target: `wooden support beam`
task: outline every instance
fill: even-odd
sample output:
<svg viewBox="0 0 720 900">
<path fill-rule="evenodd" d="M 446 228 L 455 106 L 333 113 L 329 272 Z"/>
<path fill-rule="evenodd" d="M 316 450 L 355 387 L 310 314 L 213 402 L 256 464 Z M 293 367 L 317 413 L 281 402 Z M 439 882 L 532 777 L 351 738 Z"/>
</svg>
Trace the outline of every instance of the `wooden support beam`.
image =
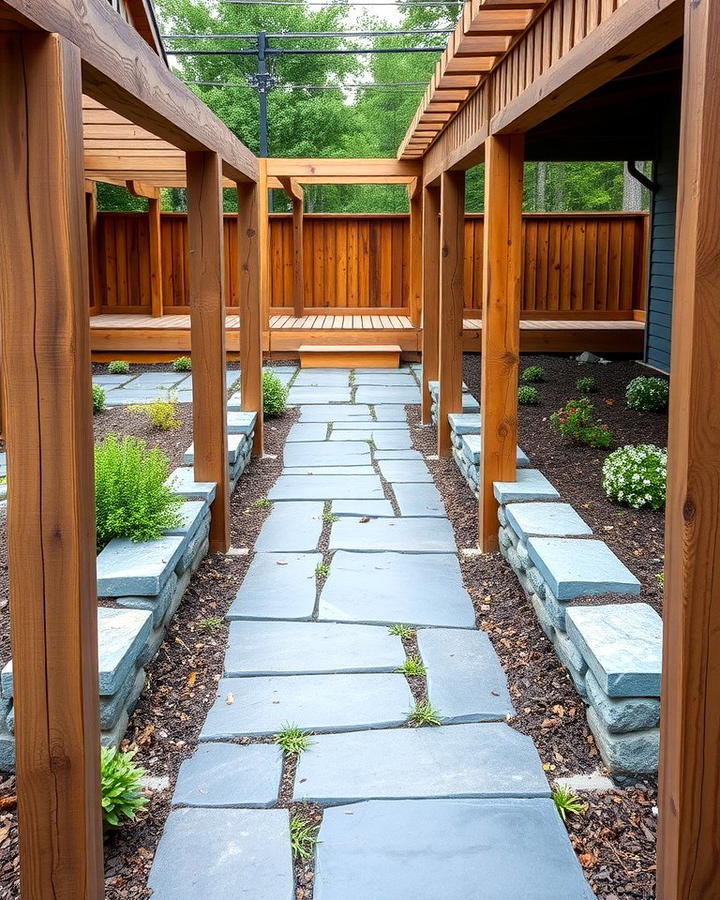
<svg viewBox="0 0 720 900">
<path fill-rule="evenodd" d="M 717 350 L 720 333 L 720 256 L 718 252 L 720 204 L 715 186 L 720 176 L 720 6 L 711 0 L 700 0 L 685 6 L 678 205 L 675 241 L 675 283 L 676 313 L 673 317 L 666 518 L 664 648 L 662 668 L 658 842 L 658 899 L 663 900 L 705 900 L 720 896 L 720 868 L 717 861 L 720 784 L 720 484 L 717 471 L 720 458 L 720 410 L 714 400 L 720 390 Z"/>
<path fill-rule="evenodd" d="M 461 171 L 443 172 L 441 179 L 440 266 L 440 304 L 438 378 L 440 384 L 437 427 L 438 453 L 441 457 L 451 454 L 451 436 L 447 414 L 462 411 L 462 354 L 464 291 L 464 229 L 465 173 Z"/>
<path fill-rule="evenodd" d="M 260 249 L 259 245 L 260 225 L 258 214 L 259 208 L 259 186 L 246 183 L 237 183 L 238 213 L 237 247 L 239 280 L 239 317 L 241 372 L 241 406 L 243 410 L 257 413 L 253 447 L 253 455 L 262 456 L 264 451 L 264 433 L 262 387 L 262 334 L 263 328 L 260 291 Z"/>
<path fill-rule="evenodd" d="M 497 506 L 493 492 L 494 481 L 514 481 L 516 477 L 517 397 L 520 339 L 520 312 L 522 265 L 522 218 L 524 139 L 522 134 L 488 138 L 485 149 L 485 176 L 481 382 L 481 430 L 482 448 L 479 478 L 479 546 L 485 553 L 497 549 Z"/>
<path fill-rule="evenodd" d="M 425 187 L 423 191 L 422 228 L 422 262 L 423 268 L 422 291 L 422 367 L 421 414 L 423 424 L 431 424 L 431 399 L 428 387 L 428 381 L 438 380 L 439 322 L 440 304 L 440 227 L 439 223 L 440 207 L 440 190 L 435 187 Z"/>
<path fill-rule="evenodd" d="M 258 205 L 260 272 L 260 303 L 263 338 L 263 345 L 269 345 L 271 296 L 269 225 L 269 206 L 267 160 L 260 157 L 258 161 L 258 188 L 257 199 Z"/>
<path fill-rule="evenodd" d="M 221 177 L 221 161 L 216 153 L 196 151 L 187 153 L 187 187 L 189 270 L 189 295 L 191 319 L 191 346 L 193 366 L 193 421 L 194 467 L 196 481 L 216 481 L 217 489 L 212 508 L 210 539 L 210 551 L 226 552 L 230 545 L 229 508 L 230 493 L 227 436 L 226 370 L 223 229 L 223 211 Z"/>
<path fill-rule="evenodd" d="M 393 158 L 386 159 L 378 158 L 347 159 L 341 158 L 309 159 L 295 158 L 269 158 L 266 163 L 268 177 L 288 176 L 298 179 L 301 183 L 305 183 L 305 176 L 321 178 L 332 176 L 346 177 L 367 176 L 384 178 L 400 176 L 410 178 L 418 175 L 421 168 L 418 164 Z"/>
<path fill-rule="evenodd" d="M 58 35 L 5 32 L 0 32 L 0 180 L 0 296 L 5 419 L 8 459 L 8 536 L 21 894 L 24 900 L 100 900 L 104 897 L 103 854 L 99 776 L 100 750 L 95 525 L 84 179 L 82 165 L 81 71 L 79 50 Z"/>
<path fill-rule="evenodd" d="M 149 252 L 151 307 L 152 317 L 159 317 L 163 315 L 162 274 L 161 228 L 160 205 L 160 199 L 148 199 Z"/>
<path fill-rule="evenodd" d="M 303 218 L 304 192 L 299 183 L 294 179 L 287 177 L 279 179 L 292 203 L 293 229 L 293 310 L 294 316 L 299 318 L 304 315 L 304 270 L 303 247 Z"/>
<path fill-rule="evenodd" d="M 96 186 L 95 182 L 89 182 L 91 188 L 88 192 L 86 183 L 85 201 L 88 256 L 89 287 L 90 293 L 90 315 L 99 314 L 102 303 L 102 294 L 100 277 L 99 264 L 97 199 Z"/>
<path fill-rule="evenodd" d="M 414 327 L 419 327 L 421 322 L 422 308 L 422 284 L 423 262 L 422 232 L 423 226 L 423 200 L 422 191 L 412 194 L 408 190 L 410 215 L 409 224 L 409 294 L 408 303 L 410 320 Z"/>
<path fill-rule="evenodd" d="M 159 187 L 140 182 L 130 178 L 126 183 L 127 190 L 136 197 L 143 198 L 150 200 L 159 200 L 160 196 L 160 191 Z"/>
</svg>

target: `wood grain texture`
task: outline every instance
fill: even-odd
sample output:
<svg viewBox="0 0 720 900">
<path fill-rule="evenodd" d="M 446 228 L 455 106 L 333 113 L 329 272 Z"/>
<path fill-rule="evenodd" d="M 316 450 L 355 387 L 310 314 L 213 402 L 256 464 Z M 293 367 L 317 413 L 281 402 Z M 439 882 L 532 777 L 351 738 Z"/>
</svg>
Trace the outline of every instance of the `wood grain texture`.
<svg viewBox="0 0 720 900">
<path fill-rule="evenodd" d="M 0 171 L 5 188 L 0 194 L 0 296 L 5 421 L 8 458 L 8 534 L 21 886 L 24 900 L 100 900 L 104 895 L 101 814 L 99 787 L 99 728 L 93 448 L 88 329 L 88 286 L 82 140 L 80 58 L 76 48 L 56 35 L 1 33 L 0 38 L 0 106 L 5 114 L 0 135 Z"/>
<path fill-rule="evenodd" d="M 438 343 L 438 379 L 440 383 L 437 418 L 438 455 L 445 456 L 450 454 L 452 448 L 448 414 L 462 411 L 462 344 L 464 297 L 464 266 L 463 262 L 464 228 L 465 172 L 444 172 L 441 179 L 440 199 L 441 215 L 440 219 L 439 312 Z"/>
<path fill-rule="evenodd" d="M 161 236 L 160 199 L 148 199 L 149 261 L 150 291 L 150 303 L 152 316 L 162 316 L 163 312 L 162 279 L 162 257 Z"/>
<path fill-rule="evenodd" d="M 253 450 L 254 455 L 260 456 L 264 453 L 262 386 L 262 334 L 263 328 L 260 292 L 260 260 L 258 211 L 259 205 L 258 186 L 238 182 L 237 246 L 239 289 L 239 318 L 238 325 L 241 355 L 241 405 L 243 410 L 257 412 Z"/>
<path fill-rule="evenodd" d="M 423 266 L 422 299 L 422 356 L 421 415 L 423 424 L 431 424 L 431 405 L 432 401 L 427 383 L 438 379 L 440 295 L 439 269 L 440 265 L 440 189 L 426 186 L 423 190 L 422 260 Z"/>
<path fill-rule="evenodd" d="M 410 207 L 409 226 L 407 239 L 409 244 L 408 248 L 409 292 L 408 300 L 409 316 L 413 325 L 419 326 L 421 321 L 423 264 L 423 195 L 421 190 L 417 195 L 410 197 L 409 201 Z"/>
<path fill-rule="evenodd" d="M 188 152 L 187 157 L 187 175 L 189 283 L 192 357 L 193 361 L 193 421 L 194 467 L 196 481 L 216 481 L 217 489 L 211 512 L 210 547 L 211 551 L 226 552 L 230 545 L 229 506 L 230 494 L 227 437 L 225 314 L 223 275 L 223 231 L 221 161 L 217 154 L 205 152 Z"/>
<path fill-rule="evenodd" d="M 720 868 L 717 861 L 720 830 L 720 658 L 720 552 L 720 412 L 715 401 L 720 387 L 717 347 L 720 334 L 720 258 L 717 247 L 720 230 L 720 196 L 712 187 L 720 177 L 720 6 L 708 0 L 686 5 L 674 287 L 678 315 L 673 315 L 666 521 L 664 644 L 662 687 L 658 851 L 658 897 L 664 900 L 698 900 L 720 896 Z"/>
<path fill-rule="evenodd" d="M 484 234 L 483 313 L 481 370 L 481 422 L 482 450 L 479 476 L 479 546 L 486 553 L 497 549 L 497 505 L 493 492 L 494 481 L 515 481 L 517 433 L 517 397 L 520 342 L 520 290 L 522 271 L 522 255 L 523 135 L 490 137 L 486 145 L 485 195 L 486 224 Z"/>
</svg>

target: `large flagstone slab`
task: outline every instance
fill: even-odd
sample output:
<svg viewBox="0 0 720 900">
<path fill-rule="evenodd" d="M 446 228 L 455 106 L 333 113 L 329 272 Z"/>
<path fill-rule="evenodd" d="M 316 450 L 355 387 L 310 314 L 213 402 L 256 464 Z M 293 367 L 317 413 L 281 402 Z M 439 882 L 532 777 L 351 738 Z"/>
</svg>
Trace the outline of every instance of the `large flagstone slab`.
<svg viewBox="0 0 720 900">
<path fill-rule="evenodd" d="M 286 444 L 283 455 L 283 462 L 286 467 L 299 467 L 320 465 L 333 466 L 342 466 L 362 464 L 369 464 L 371 460 L 370 448 L 368 444 L 362 440 L 345 441 L 299 442 Z"/>
<path fill-rule="evenodd" d="M 373 441 L 377 450 L 408 450 L 412 448 L 412 441 L 408 429 L 393 431 L 380 431 L 373 434 Z"/>
<path fill-rule="evenodd" d="M 362 729 L 390 728 L 404 723 L 413 701 L 406 679 L 400 674 L 373 674 L 346 674 L 223 678 L 218 685 L 218 697 L 209 712 L 200 735 L 200 740 L 214 740 L 239 736 L 268 736 L 277 733 L 288 723 L 309 731 L 330 731 L 337 732 Z"/>
<path fill-rule="evenodd" d="M 407 423 L 407 415 L 403 404 L 399 403 L 383 403 L 375 406 L 375 417 L 377 421 L 400 422 Z"/>
<path fill-rule="evenodd" d="M 321 369 L 302 369 L 298 374 L 294 382 L 294 386 L 301 387 L 317 387 L 323 389 L 326 387 L 342 387 L 349 388 L 349 383 L 350 369 L 341 370 Z"/>
<path fill-rule="evenodd" d="M 97 583 L 97 596 L 102 597 L 114 597 L 131 595 L 150 596 L 157 595 L 177 563 L 185 547 L 185 541 L 182 535 L 168 534 L 154 540 L 142 542 L 133 542 L 124 538 L 115 538 L 108 543 L 98 556 L 96 561 Z"/>
<path fill-rule="evenodd" d="M 288 393 L 287 402 L 293 405 L 340 403 L 349 403 L 351 399 L 351 392 L 349 386 L 308 386 L 304 387 L 293 384 Z"/>
<path fill-rule="evenodd" d="M 330 805 L 369 799 L 395 800 L 429 798 L 508 797 L 547 797 L 551 794 L 537 752 L 530 738 L 512 729 L 505 723 L 492 722 L 479 724 L 413 728 L 317 736 L 310 752 L 302 754 L 298 763 L 293 797 Z"/>
<path fill-rule="evenodd" d="M 281 474 L 286 475 L 308 475 L 312 476 L 319 475 L 375 475 L 375 470 L 368 460 L 368 465 L 311 465 L 292 467 L 284 467 Z"/>
<path fill-rule="evenodd" d="M 399 637 L 391 635 L 387 629 L 379 626 L 312 622 L 284 622 L 236 621 L 231 624 L 225 663 L 225 675 L 235 677 L 261 675 L 271 675 L 376 672 L 393 672 L 405 662 L 405 652 Z"/>
<path fill-rule="evenodd" d="M 509 503 L 505 508 L 508 522 L 517 535 L 523 539 L 533 536 L 565 536 L 588 535 L 592 533 L 591 529 L 570 504 L 565 503 L 539 502 Z"/>
<path fill-rule="evenodd" d="M 338 422 L 334 426 L 333 433 L 339 430 L 344 431 L 372 431 L 372 432 L 389 430 L 394 431 L 407 429 L 407 421 L 403 418 L 402 420 L 394 421 L 381 421 L 373 420 L 370 422 L 358 421 L 350 419 Z"/>
<path fill-rule="evenodd" d="M 394 483 L 392 488 L 396 498 L 401 516 L 408 517 L 445 517 L 446 513 L 442 497 L 433 483 Z"/>
<path fill-rule="evenodd" d="M 301 406 L 299 422 L 323 422 L 327 423 L 347 420 L 364 421 L 368 422 L 372 420 L 369 406 L 361 404 L 331 404 L 324 402 L 320 404 Z"/>
<path fill-rule="evenodd" d="M 457 551 L 451 524 L 444 518 L 414 518 L 376 519 L 366 523 L 352 520 L 343 520 L 332 525 L 329 542 L 329 549 L 365 552 L 392 551 L 411 553 L 452 553 Z"/>
<path fill-rule="evenodd" d="M 174 387 L 178 385 L 188 377 L 185 373 L 144 372 L 133 379 L 131 389 L 160 388 Z"/>
<path fill-rule="evenodd" d="M 379 477 L 374 475 L 288 475 L 282 474 L 268 493 L 269 500 L 292 500 L 377 499 L 384 499 L 384 492 Z"/>
<path fill-rule="evenodd" d="M 360 370 L 355 373 L 355 382 L 358 386 L 365 385 L 395 387 L 416 387 L 417 383 L 409 370 L 397 370 L 392 372 L 372 371 L 364 371 Z"/>
<path fill-rule="evenodd" d="M 383 460 L 423 460 L 422 452 L 412 449 L 376 449 L 374 452 L 374 459 L 378 461 Z"/>
<path fill-rule="evenodd" d="M 471 601 L 463 586 L 460 567 L 456 556 L 443 554 L 413 555 L 389 552 L 372 554 L 338 551 L 333 556 L 328 577 L 320 595 L 318 619 L 331 621 L 386 624 L 403 623 L 421 626 L 442 626 L 471 629 L 476 622 Z"/>
<path fill-rule="evenodd" d="M 432 477 L 424 462 L 420 460 L 380 460 L 378 465 L 384 479 L 392 484 L 397 482 L 412 483 L 432 483 Z"/>
<path fill-rule="evenodd" d="M 321 554 L 315 553 L 294 554 L 286 553 L 261 553 L 254 557 L 232 604 L 227 614 L 227 619 L 273 619 L 306 620 L 312 617 L 316 601 L 316 567 L 322 560 Z"/>
<path fill-rule="evenodd" d="M 393 508 L 389 500 L 336 500 L 332 502 L 331 510 L 332 514 L 336 516 L 360 518 L 369 517 L 394 517 L 394 513 Z"/>
<path fill-rule="evenodd" d="M 315 900 L 489 900 L 590 900 L 595 896 L 586 882 L 565 830 L 551 800 L 496 799 L 492 800 L 431 800 L 384 802 L 374 801 L 325 810 L 318 838 L 314 893 Z"/>
<path fill-rule="evenodd" d="M 308 501 L 304 502 L 291 502 L 275 504 L 263 525 L 255 545 L 255 552 L 306 552 L 316 550 L 323 526 L 323 517 L 324 504 L 320 501 Z"/>
<path fill-rule="evenodd" d="M 282 765 L 282 751 L 274 744 L 242 745 L 218 742 L 198 745 L 192 757 L 184 761 L 181 765 L 172 801 L 174 806 L 187 806 L 223 808 L 238 807 L 269 807 L 277 801 L 280 784 Z"/>
<path fill-rule="evenodd" d="M 290 842 L 288 810 L 196 809 L 174 809 L 168 818 L 151 869 L 148 885 L 158 900 L 227 900 L 231 897 L 241 897 L 246 900 L 294 900 L 295 894 Z"/>
<path fill-rule="evenodd" d="M 405 386 L 384 386 L 362 385 L 357 388 L 356 397 L 357 402 L 377 405 L 390 404 L 396 405 L 415 404 L 420 404 L 420 392 L 417 384 Z"/>
<path fill-rule="evenodd" d="M 327 424 L 320 422 L 317 423 L 310 422 L 306 423 L 298 423 L 292 426 L 285 443 L 305 442 L 312 441 L 324 441 L 327 436 Z"/>
<path fill-rule="evenodd" d="M 420 629 L 417 634 L 418 648 L 426 670 L 428 697 L 433 706 L 438 709 L 443 723 L 483 722 L 503 719 L 514 714 L 503 669 L 487 634 L 477 630 L 439 629 Z"/>
</svg>

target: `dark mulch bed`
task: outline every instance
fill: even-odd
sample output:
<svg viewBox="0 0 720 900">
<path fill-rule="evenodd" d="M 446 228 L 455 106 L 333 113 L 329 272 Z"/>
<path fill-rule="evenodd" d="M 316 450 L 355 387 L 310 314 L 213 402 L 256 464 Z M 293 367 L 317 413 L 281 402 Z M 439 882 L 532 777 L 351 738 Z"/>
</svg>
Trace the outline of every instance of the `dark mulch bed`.
<svg viewBox="0 0 720 900">
<path fill-rule="evenodd" d="M 522 355 L 521 370 L 530 365 L 543 367 L 546 381 L 536 385 L 541 401 L 537 406 L 521 406 L 519 418 L 519 444 L 528 455 L 532 465 L 540 470 L 584 519 L 641 581 L 642 587 L 641 599 L 662 613 L 662 590 L 656 576 L 663 571 L 664 545 L 664 511 L 630 510 L 609 501 L 602 490 L 601 481 L 602 464 L 608 452 L 564 443 L 551 427 L 548 417 L 569 400 L 580 396 L 574 384 L 579 377 L 592 376 L 597 381 L 597 393 L 589 395 L 598 418 L 612 430 L 615 447 L 630 443 L 652 443 L 662 447 L 667 446 L 667 413 L 643 413 L 628 409 L 625 403 L 625 388 L 632 379 L 640 375 L 653 376 L 659 374 L 633 360 L 615 359 L 608 364 L 578 364 L 576 358 L 550 355 Z M 479 400 L 480 392 L 480 354 L 464 354 L 464 379 L 470 390 Z M 618 602 L 627 602 L 627 598 L 618 597 Z M 604 596 L 602 603 L 613 599 Z"/>
<path fill-rule="evenodd" d="M 613 363 L 610 367 L 580 366 L 573 360 L 543 356 L 523 357 L 522 363 L 542 365 L 549 381 L 539 386 L 544 405 L 537 408 L 520 407 L 520 443 L 535 464 L 643 582 L 643 598 L 658 608 L 660 597 L 655 573 L 662 570 L 663 518 L 661 513 L 627 512 L 608 502 L 599 486 L 599 471 L 605 454 L 563 445 L 544 420 L 574 394 L 575 379 L 589 373 L 598 380 L 596 411 L 615 432 L 619 443 L 649 441 L 665 445 L 666 416 L 639 416 L 623 407 L 624 387 L 631 378 L 648 371 L 629 361 Z M 462 575 L 475 607 L 477 626 L 488 632 L 505 670 L 517 715 L 511 725 L 534 740 L 549 779 L 604 769 L 586 722 L 584 704 L 537 623 L 534 613 L 509 566 L 498 554 L 461 555 Z M 649 900 L 655 896 L 656 783 L 652 780 L 622 789 L 582 793 L 588 810 L 582 815 L 571 817 L 568 826 L 571 840 L 591 886 L 601 900 Z M 441 492 L 460 548 L 477 547 L 477 504 L 452 459 L 427 460 L 428 465 Z M 435 429 L 421 426 L 416 408 L 408 408 L 414 446 L 426 455 L 436 454 Z M 479 356 L 466 354 L 464 378 L 472 393 L 478 396 Z"/>
<path fill-rule="evenodd" d="M 146 686 L 130 722 L 125 743 L 137 749 L 136 760 L 154 780 L 146 811 L 137 822 L 107 835 L 105 854 L 106 878 L 106 900 L 134 900 L 148 897 L 147 876 L 168 812 L 180 762 L 192 754 L 201 726 L 216 695 L 216 685 L 222 673 L 227 636 L 227 626 L 211 622 L 216 617 L 222 618 L 233 599 L 250 562 L 250 555 L 228 556 L 214 554 L 206 558 L 196 572 L 158 654 L 147 668 Z M 252 460 L 241 480 L 231 502 L 231 533 L 233 548 L 251 548 L 270 508 L 254 503 L 265 496 L 281 471 L 281 449 L 296 415 L 291 411 L 280 419 L 265 423 L 265 458 Z M 121 434 L 132 433 L 158 445 L 171 456 L 174 467 L 191 440 L 191 405 L 180 405 L 183 427 L 170 433 L 144 432 L 140 415 L 115 408 L 95 417 L 96 440 L 112 431 Z M 19 896 L 16 816 L 14 811 L 3 812 L 0 799 L 0 900 L 14 900 Z M 0 798 L 14 795 L 14 778 L 9 778 L 0 785 Z M 7 564 L 0 555 L 0 591 L 7 591 Z M 4 609 L 0 621 L 0 640 L 7 634 L 7 615 Z M 0 552 L 4 553 L 4 534 L 0 538 Z M 133 367 L 133 371 L 149 367 Z"/>
</svg>

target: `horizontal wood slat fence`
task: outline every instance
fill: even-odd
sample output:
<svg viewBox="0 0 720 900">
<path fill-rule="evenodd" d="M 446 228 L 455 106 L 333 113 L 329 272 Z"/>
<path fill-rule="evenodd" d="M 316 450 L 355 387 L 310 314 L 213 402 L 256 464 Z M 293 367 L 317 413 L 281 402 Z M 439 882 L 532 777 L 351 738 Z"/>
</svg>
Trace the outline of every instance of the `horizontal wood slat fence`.
<svg viewBox="0 0 720 900">
<path fill-rule="evenodd" d="M 524 260 L 522 309 L 524 318 L 633 319 L 635 312 L 644 309 L 647 214 L 640 213 L 526 214 L 523 218 Z M 407 316 L 409 287 L 409 217 L 405 215 L 354 215 L 306 214 L 303 227 L 305 311 L 310 315 L 331 310 L 336 314 L 380 311 Z M 99 213 L 97 258 L 100 301 L 94 300 L 93 312 L 120 313 L 149 313 L 151 309 L 149 237 L 147 217 L 141 213 Z M 168 213 L 161 216 L 162 301 L 164 313 L 176 314 L 188 313 L 187 220 L 184 214 Z M 271 313 L 293 313 L 293 236 L 291 215 L 275 214 L 270 217 L 270 249 Z M 465 304 L 468 315 L 478 318 L 482 304 L 483 215 L 467 214 L 465 224 Z M 227 215 L 224 221 L 226 300 L 231 311 L 238 305 L 238 281 L 235 216 Z"/>
</svg>

